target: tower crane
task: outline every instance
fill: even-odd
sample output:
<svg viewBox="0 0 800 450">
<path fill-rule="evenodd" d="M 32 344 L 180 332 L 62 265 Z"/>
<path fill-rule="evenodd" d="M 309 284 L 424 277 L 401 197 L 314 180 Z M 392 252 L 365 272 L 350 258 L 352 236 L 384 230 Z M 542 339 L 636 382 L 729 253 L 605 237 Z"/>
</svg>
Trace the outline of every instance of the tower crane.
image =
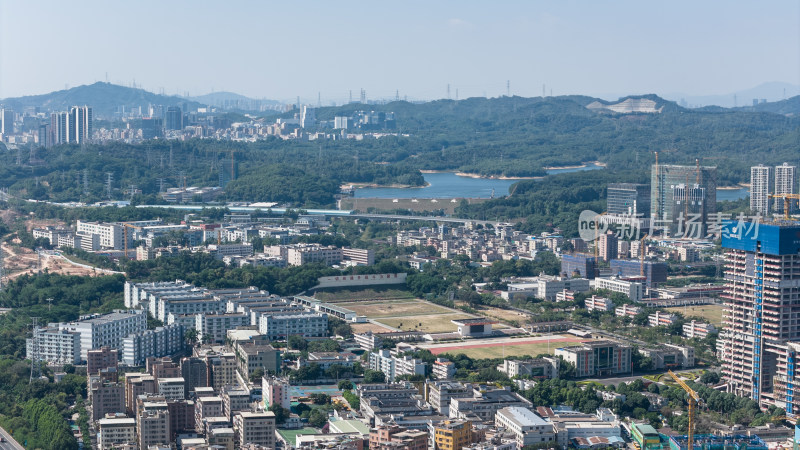
<svg viewBox="0 0 800 450">
<path fill-rule="evenodd" d="M 784 214 L 784 220 L 790 220 L 790 212 L 791 200 L 800 200 L 800 194 L 790 194 L 786 193 L 784 194 L 771 194 L 767 197 L 772 198 L 782 198 L 784 202 L 784 206 L 783 210 Z"/>
<path fill-rule="evenodd" d="M 703 404 L 702 398 L 690 387 L 673 372 L 669 369 L 668 373 L 678 384 L 683 390 L 687 392 L 688 414 L 688 431 L 687 444 L 688 450 L 693 450 L 695 425 L 695 410 L 697 406 Z"/>
</svg>

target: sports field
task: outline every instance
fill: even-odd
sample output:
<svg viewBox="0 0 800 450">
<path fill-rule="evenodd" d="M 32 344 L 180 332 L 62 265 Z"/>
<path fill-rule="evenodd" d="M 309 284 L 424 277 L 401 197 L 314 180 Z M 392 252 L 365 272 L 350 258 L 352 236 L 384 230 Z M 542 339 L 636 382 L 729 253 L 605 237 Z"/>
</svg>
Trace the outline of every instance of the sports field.
<svg viewBox="0 0 800 450">
<path fill-rule="evenodd" d="M 358 301 L 395 300 L 410 300 L 415 298 L 403 285 L 392 285 L 390 286 L 379 286 L 364 288 L 347 288 L 325 289 L 316 291 L 315 298 L 323 301 L 332 303 Z"/>
<path fill-rule="evenodd" d="M 413 316 L 375 319 L 379 322 L 389 326 L 407 331 L 421 331 L 431 333 L 453 332 L 457 330 L 457 326 L 450 321 L 452 320 L 473 317 L 465 313 L 455 313 L 451 314 L 417 315 Z"/>
<path fill-rule="evenodd" d="M 703 318 L 716 327 L 720 328 L 722 324 L 722 315 L 723 305 L 718 305 L 697 305 L 682 307 L 684 306 L 665 308 L 665 309 L 671 312 L 675 312 L 683 314 L 685 318 L 694 316 Z"/>
<path fill-rule="evenodd" d="M 337 305 L 354 311 L 358 314 L 372 318 L 425 315 L 434 314 L 446 314 L 454 312 L 447 308 L 422 300 L 410 300 L 408 301 L 359 302 L 352 302 L 338 303 Z"/>
<path fill-rule="evenodd" d="M 574 336 L 554 335 L 549 340 L 541 337 L 512 339 L 508 338 L 476 341 L 474 340 L 456 344 L 444 344 L 422 345 L 436 355 L 445 353 L 456 354 L 464 354 L 469 357 L 478 359 L 489 358 L 499 358 L 507 356 L 522 356 L 527 355 L 534 356 L 545 353 L 553 354 L 556 348 L 575 346 L 588 341 Z"/>
</svg>

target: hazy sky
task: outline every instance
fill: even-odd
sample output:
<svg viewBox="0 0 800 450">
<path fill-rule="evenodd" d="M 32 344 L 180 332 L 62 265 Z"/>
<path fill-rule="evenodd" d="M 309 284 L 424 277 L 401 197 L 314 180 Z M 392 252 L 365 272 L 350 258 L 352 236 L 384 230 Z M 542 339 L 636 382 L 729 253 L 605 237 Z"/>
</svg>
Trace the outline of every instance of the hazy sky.
<svg viewBox="0 0 800 450">
<path fill-rule="evenodd" d="M 258 98 L 317 100 L 318 91 L 324 103 L 347 101 L 350 89 L 356 99 L 362 87 L 369 98 L 403 96 L 413 99 L 445 98 L 449 82 L 452 96 L 496 96 L 506 93 L 506 80 L 510 80 L 512 95 L 540 96 L 543 84 L 556 95 L 576 93 L 592 95 L 650 93 L 725 94 L 774 80 L 800 85 L 800 1 L 772 1 L 479 1 L 277 1 L 22 1 L 0 0 L 0 98 L 42 93 L 104 80 L 127 85 L 132 83 L 157 93 L 198 95 L 223 89 Z"/>
</svg>

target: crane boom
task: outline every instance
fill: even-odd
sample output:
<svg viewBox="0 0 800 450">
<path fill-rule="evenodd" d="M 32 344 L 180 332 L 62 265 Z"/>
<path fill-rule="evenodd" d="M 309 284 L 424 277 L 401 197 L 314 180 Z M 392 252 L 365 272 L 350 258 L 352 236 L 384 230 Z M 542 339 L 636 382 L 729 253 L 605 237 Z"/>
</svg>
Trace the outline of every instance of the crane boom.
<svg viewBox="0 0 800 450">
<path fill-rule="evenodd" d="M 702 398 L 690 387 L 673 372 L 669 370 L 669 374 L 683 390 L 687 392 L 688 400 L 688 429 L 687 444 L 688 450 L 693 450 L 694 433 L 695 423 L 695 408 L 702 403 Z"/>
<path fill-rule="evenodd" d="M 784 202 L 784 220 L 790 220 L 790 212 L 791 200 L 796 200 L 800 199 L 800 194 L 790 194 L 787 193 L 783 194 L 770 194 L 767 198 L 782 198 Z"/>
</svg>

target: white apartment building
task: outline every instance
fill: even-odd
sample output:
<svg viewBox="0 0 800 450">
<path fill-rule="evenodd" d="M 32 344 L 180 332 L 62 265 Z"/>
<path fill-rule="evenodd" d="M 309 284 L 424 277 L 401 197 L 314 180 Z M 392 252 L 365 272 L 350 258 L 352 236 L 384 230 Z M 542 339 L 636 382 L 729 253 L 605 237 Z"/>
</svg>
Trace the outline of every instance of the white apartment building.
<svg viewBox="0 0 800 450">
<path fill-rule="evenodd" d="M 762 164 L 760 165 L 751 167 L 750 205 L 751 210 L 765 214 L 769 211 L 769 196 L 772 192 L 773 168 Z"/>
<path fill-rule="evenodd" d="M 433 362 L 432 372 L 433 376 L 438 380 L 446 380 L 451 379 L 454 377 L 456 370 L 455 364 L 451 361 L 445 358 L 438 358 Z"/>
<path fill-rule="evenodd" d="M 255 412 L 244 411 L 235 413 L 233 420 L 237 449 L 247 444 L 261 445 L 265 448 L 275 448 L 275 429 L 276 422 L 275 415 L 272 411 L 260 412 Z"/>
<path fill-rule="evenodd" d="M 134 283 L 126 280 L 124 287 L 124 303 L 126 308 L 138 308 L 142 303 L 147 304 L 150 295 L 165 292 L 177 290 L 191 290 L 195 289 L 193 285 L 186 283 L 181 280 L 177 280 L 173 282 Z"/>
<path fill-rule="evenodd" d="M 315 262 L 322 262 L 326 265 L 332 265 L 337 264 L 342 261 L 342 249 L 331 246 L 322 246 L 315 244 L 297 244 L 289 247 L 286 258 L 289 265 L 297 266 L 308 263 Z"/>
<path fill-rule="evenodd" d="M 642 311 L 642 308 L 634 306 L 627 304 L 621 305 L 623 306 L 615 308 L 615 315 L 619 317 L 629 316 L 630 317 L 634 317 Z"/>
<path fill-rule="evenodd" d="M 796 193 L 796 166 L 792 166 L 787 163 L 783 163 L 782 165 L 775 167 L 775 183 L 774 188 L 776 194 L 791 194 Z M 775 198 L 775 213 L 783 213 L 784 202 L 782 198 Z"/>
<path fill-rule="evenodd" d="M 158 378 L 158 393 L 166 399 L 169 400 L 181 400 L 185 398 L 185 380 L 181 377 L 177 377 L 173 378 Z"/>
<path fill-rule="evenodd" d="M 610 312 L 614 307 L 613 301 L 608 298 L 592 295 L 591 297 L 584 300 L 586 309 L 591 312 L 593 311 Z"/>
<path fill-rule="evenodd" d="M 78 220 L 76 227 L 76 233 L 80 235 L 98 235 L 101 248 L 108 249 L 115 249 L 119 250 L 124 248 L 124 231 L 122 225 L 114 223 L 109 223 L 87 222 Z"/>
<path fill-rule="evenodd" d="M 97 421 L 99 430 L 98 437 L 98 447 L 102 450 L 107 450 L 125 444 L 135 444 L 136 440 L 136 420 L 133 418 L 104 418 Z"/>
<path fill-rule="evenodd" d="M 648 316 L 648 322 L 649 326 L 653 327 L 662 326 L 668 326 L 673 324 L 677 320 L 677 316 L 673 314 L 667 313 L 660 311 L 656 311 L 656 312 Z"/>
<path fill-rule="evenodd" d="M 494 423 L 497 427 L 501 427 L 513 433 L 516 437 L 517 445 L 521 448 L 524 446 L 556 441 L 553 424 L 543 419 L 529 409 L 524 407 L 513 406 L 500 409 L 495 415 Z"/>
<path fill-rule="evenodd" d="M 374 264 L 374 250 L 370 249 L 343 248 L 341 249 L 342 255 L 342 259 L 352 265 L 370 265 Z"/>
<path fill-rule="evenodd" d="M 591 289 L 590 284 L 590 280 L 583 278 L 569 278 L 550 276 L 539 276 L 536 282 L 537 286 L 536 297 L 550 301 L 555 301 L 556 295 L 566 289 L 575 292 L 587 292 Z"/>
<path fill-rule="evenodd" d="M 81 360 L 80 347 L 80 334 L 52 327 L 46 328 L 38 328 L 33 331 L 33 337 L 26 339 L 26 346 L 27 358 L 31 360 L 38 345 L 38 358 L 52 365 L 74 364 L 79 364 Z"/>
<path fill-rule="evenodd" d="M 161 297 L 157 303 L 157 313 L 154 317 L 166 324 L 169 314 L 180 315 L 189 315 L 224 312 L 226 306 L 223 302 L 203 294 L 198 294 L 192 298 L 178 297 L 179 298 Z"/>
<path fill-rule="evenodd" d="M 327 337 L 328 318 L 327 314 L 303 312 L 302 313 L 276 314 L 272 315 L 268 314 L 261 315 L 258 320 L 259 332 L 271 340 L 284 340 L 293 335 L 298 335 L 306 338 L 313 337 Z"/>
<path fill-rule="evenodd" d="M 395 356 L 388 350 L 381 350 L 369 354 L 369 365 L 370 369 L 380 371 L 385 374 L 387 382 L 393 382 L 395 378 L 401 375 L 425 375 L 425 372 L 427 364 L 419 360 L 406 355 L 400 356 Z"/>
<path fill-rule="evenodd" d="M 161 357 L 174 355 L 185 347 L 184 334 L 185 328 L 182 324 L 174 323 L 162 327 L 131 334 L 122 340 L 122 361 L 125 365 L 132 366 L 144 366 L 148 357 Z"/>
<path fill-rule="evenodd" d="M 711 324 L 693 320 L 690 322 L 684 323 L 683 328 L 683 333 L 684 337 L 689 338 L 697 338 L 702 339 L 708 336 L 708 335 L 717 331 L 715 327 Z"/>
<path fill-rule="evenodd" d="M 224 342 L 227 331 L 242 326 L 246 326 L 250 325 L 250 318 L 248 314 L 240 313 L 208 313 L 204 314 L 195 314 L 195 328 L 198 334 L 198 340 L 201 342 L 212 342 L 219 343 Z"/>
<path fill-rule="evenodd" d="M 603 289 L 624 294 L 628 296 L 632 301 L 637 302 L 641 301 L 644 295 L 644 287 L 643 283 L 635 281 L 628 281 L 617 278 L 596 278 L 594 281 L 594 285 L 595 289 Z"/>
<path fill-rule="evenodd" d="M 109 314 L 99 315 L 81 316 L 80 321 L 60 324 L 58 329 L 80 333 L 80 351 L 81 359 L 85 360 L 88 351 L 106 346 L 112 349 L 123 350 L 123 339 L 132 334 L 143 332 L 147 329 L 146 317 L 143 310 L 118 310 Z"/>
</svg>

